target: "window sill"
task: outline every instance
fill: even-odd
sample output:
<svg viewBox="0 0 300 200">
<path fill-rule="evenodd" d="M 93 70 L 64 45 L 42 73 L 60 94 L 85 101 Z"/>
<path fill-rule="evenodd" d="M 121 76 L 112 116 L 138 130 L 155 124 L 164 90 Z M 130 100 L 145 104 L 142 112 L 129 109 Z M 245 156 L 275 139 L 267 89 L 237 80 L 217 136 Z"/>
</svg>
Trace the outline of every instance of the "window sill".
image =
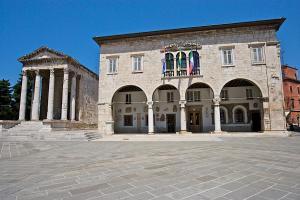
<svg viewBox="0 0 300 200">
<path fill-rule="evenodd" d="M 116 75 L 118 73 L 114 72 L 116 73 L 108 73 L 105 75 Z"/>
<path fill-rule="evenodd" d="M 132 71 L 132 74 L 136 74 L 143 73 L 143 71 Z"/>
<path fill-rule="evenodd" d="M 234 67 L 236 66 L 234 65 L 222 65 L 223 68 Z"/>
<path fill-rule="evenodd" d="M 262 65 L 266 65 L 266 63 L 265 62 L 262 62 L 258 63 L 253 63 L 251 64 L 255 66 Z"/>
</svg>

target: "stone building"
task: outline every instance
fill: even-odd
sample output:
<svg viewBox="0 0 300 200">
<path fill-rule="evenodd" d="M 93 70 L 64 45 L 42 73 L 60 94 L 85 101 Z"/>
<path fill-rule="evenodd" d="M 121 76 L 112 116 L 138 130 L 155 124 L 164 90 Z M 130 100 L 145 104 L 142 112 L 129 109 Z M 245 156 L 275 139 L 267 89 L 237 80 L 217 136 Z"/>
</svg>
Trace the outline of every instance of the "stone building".
<svg viewBox="0 0 300 200">
<path fill-rule="evenodd" d="M 282 68 L 283 83 L 284 99 L 285 111 L 287 118 L 287 123 L 298 124 L 299 124 L 300 118 L 299 120 L 300 114 L 300 82 L 298 79 L 298 73 L 297 68 L 292 67 L 287 65 L 283 65 Z"/>
<path fill-rule="evenodd" d="M 254 131 L 278 131 L 285 130 L 285 124 L 280 56 L 280 44 L 277 38 L 276 33 L 285 19 L 276 19 L 228 24 L 206 26 L 156 31 L 97 37 L 93 38 L 101 48 L 100 59 L 99 91 L 98 104 L 98 128 L 101 133 L 109 134 L 126 132 L 137 133 L 189 132 Z"/>
<path fill-rule="evenodd" d="M 24 123 L 26 114 L 26 105 L 31 104 L 31 109 L 29 114 L 31 123 L 35 121 L 36 128 L 42 128 L 46 126 L 49 128 L 60 128 L 81 127 L 96 126 L 97 122 L 98 75 L 91 71 L 69 56 L 62 53 L 46 47 L 42 47 L 18 59 L 23 64 L 22 73 L 22 83 L 19 118 L 22 124 L 12 129 L 24 129 L 28 127 L 28 122 Z M 27 90 L 28 81 L 32 81 L 33 89 L 32 102 L 26 102 Z M 29 124 L 31 127 L 34 123 Z"/>
</svg>

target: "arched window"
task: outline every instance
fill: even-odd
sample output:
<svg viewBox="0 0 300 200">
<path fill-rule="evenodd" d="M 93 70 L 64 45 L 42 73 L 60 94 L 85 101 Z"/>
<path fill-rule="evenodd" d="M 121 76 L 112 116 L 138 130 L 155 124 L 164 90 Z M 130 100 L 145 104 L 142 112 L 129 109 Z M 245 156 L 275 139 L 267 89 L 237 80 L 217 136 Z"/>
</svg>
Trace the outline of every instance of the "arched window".
<svg viewBox="0 0 300 200">
<path fill-rule="evenodd" d="M 241 108 L 237 108 L 235 111 L 234 115 L 235 117 L 235 122 L 238 123 L 244 123 L 244 113 L 242 109 Z"/>
<path fill-rule="evenodd" d="M 166 70 L 169 71 L 173 71 L 174 69 L 174 57 L 172 53 L 167 53 L 165 54 L 166 64 Z"/>
<path fill-rule="evenodd" d="M 186 70 L 186 66 L 187 68 L 186 63 L 187 65 L 186 58 L 186 54 L 183 52 L 178 52 L 176 56 L 176 64 L 177 70 Z"/>
<path fill-rule="evenodd" d="M 199 53 L 196 51 L 191 51 L 189 54 L 189 70 L 190 74 L 197 75 L 195 74 L 200 74 L 200 68 Z"/>
</svg>

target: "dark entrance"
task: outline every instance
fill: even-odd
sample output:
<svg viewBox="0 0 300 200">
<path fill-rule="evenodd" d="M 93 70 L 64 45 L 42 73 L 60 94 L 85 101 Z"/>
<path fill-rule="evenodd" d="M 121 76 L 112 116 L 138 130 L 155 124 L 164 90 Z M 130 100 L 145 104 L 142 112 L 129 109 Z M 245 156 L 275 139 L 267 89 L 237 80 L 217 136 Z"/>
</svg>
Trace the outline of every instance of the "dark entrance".
<svg viewBox="0 0 300 200">
<path fill-rule="evenodd" d="M 252 131 L 256 132 L 261 131 L 261 116 L 259 112 L 253 112 L 251 118 L 252 116 Z"/>
<path fill-rule="evenodd" d="M 195 111 L 197 112 L 193 111 L 195 112 L 189 112 L 189 131 L 192 132 L 201 132 L 201 116 L 200 111 Z"/>
<path fill-rule="evenodd" d="M 175 133 L 176 121 L 176 115 L 174 114 L 168 114 L 166 115 L 167 131 L 169 133 Z"/>
</svg>

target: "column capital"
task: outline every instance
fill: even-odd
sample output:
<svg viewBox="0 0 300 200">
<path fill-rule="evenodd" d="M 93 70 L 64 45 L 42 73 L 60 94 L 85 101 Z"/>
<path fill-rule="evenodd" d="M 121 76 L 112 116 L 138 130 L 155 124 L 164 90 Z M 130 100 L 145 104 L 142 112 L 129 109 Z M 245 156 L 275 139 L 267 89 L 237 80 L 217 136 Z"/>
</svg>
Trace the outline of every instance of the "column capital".
<svg viewBox="0 0 300 200">
<path fill-rule="evenodd" d="M 63 68 L 64 74 L 68 74 L 69 73 L 69 69 L 68 68 L 64 68 L 64 70 Z"/>
<path fill-rule="evenodd" d="M 22 75 L 25 76 L 27 76 L 28 70 L 24 70 L 23 68 L 22 73 Z"/>
<path fill-rule="evenodd" d="M 56 69 L 52 68 L 48 71 L 50 71 L 50 75 L 54 75 L 55 71 L 55 70 Z"/>
<path fill-rule="evenodd" d="M 213 100 L 214 105 L 216 106 L 220 105 L 221 99 L 219 96 L 216 96 Z"/>
<path fill-rule="evenodd" d="M 40 75 L 40 70 L 38 69 L 34 69 L 36 70 L 33 70 L 36 75 Z"/>
<path fill-rule="evenodd" d="M 185 100 L 180 100 L 179 103 L 181 108 L 184 108 L 186 103 L 188 102 Z"/>
<path fill-rule="evenodd" d="M 153 101 L 149 101 L 147 102 L 148 108 L 152 109 L 153 105 Z"/>
</svg>

